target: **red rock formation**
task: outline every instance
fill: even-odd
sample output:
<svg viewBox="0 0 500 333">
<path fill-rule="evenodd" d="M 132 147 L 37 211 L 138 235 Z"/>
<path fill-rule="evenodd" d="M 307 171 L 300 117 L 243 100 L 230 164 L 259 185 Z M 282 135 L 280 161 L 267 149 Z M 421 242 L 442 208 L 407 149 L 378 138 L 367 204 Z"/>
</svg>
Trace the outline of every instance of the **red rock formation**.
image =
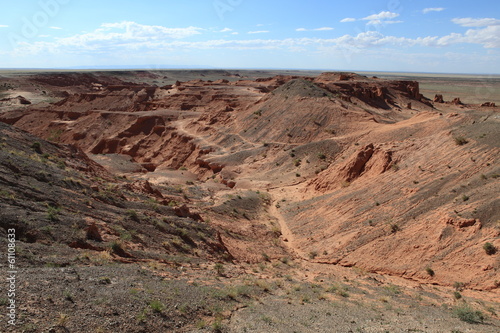
<svg viewBox="0 0 500 333">
<path fill-rule="evenodd" d="M 483 107 L 496 107 L 496 104 L 491 102 L 486 102 L 480 105 Z"/>
<path fill-rule="evenodd" d="M 443 95 L 439 94 L 436 94 L 434 98 L 433 102 L 438 103 L 444 103 Z"/>
<path fill-rule="evenodd" d="M 11 98 L 6 98 L 0 99 L 0 105 L 10 105 L 8 106 L 15 105 L 30 105 L 31 103 L 29 100 L 22 96 L 19 96 Z"/>
</svg>

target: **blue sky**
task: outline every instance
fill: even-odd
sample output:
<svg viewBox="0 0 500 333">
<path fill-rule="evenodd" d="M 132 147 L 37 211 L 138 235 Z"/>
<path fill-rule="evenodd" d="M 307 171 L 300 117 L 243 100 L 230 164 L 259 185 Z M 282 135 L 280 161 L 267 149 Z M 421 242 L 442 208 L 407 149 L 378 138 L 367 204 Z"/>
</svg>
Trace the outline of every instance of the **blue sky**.
<svg viewBox="0 0 500 333">
<path fill-rule="evenodd" d="M 302 1 L 280 0 L 269 1 L 255 0 L 154 0 L 24 0 L 22 6 L 13 1 L 3 3 L 0 15 L 0 68 L 40 68 L 97 66 L 101 67 L 134 66 L 145 68 L 158 68 L 166 65 L 188 67 L 227 68 L 276 68 L 424 72 L 500 74 L 500 6 L 497 0 L 456 1 L 434 0 L 366 0 L 338 1 L 316 0 Z"/>
</svg>

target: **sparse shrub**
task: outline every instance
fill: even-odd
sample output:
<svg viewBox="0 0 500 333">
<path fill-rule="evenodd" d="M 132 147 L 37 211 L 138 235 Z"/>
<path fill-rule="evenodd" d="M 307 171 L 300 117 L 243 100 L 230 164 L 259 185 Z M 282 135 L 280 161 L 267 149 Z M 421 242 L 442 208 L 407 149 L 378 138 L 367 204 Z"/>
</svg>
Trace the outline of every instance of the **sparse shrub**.
<svg viewBox="0 0 500 333">
<path fill-rule="evenodd" d="M 391 225 L 390 223 L 391 233 L 395 233 L 401 230 L 399 226 L 397 224 L 393 223 Z"/>
<path fill-rule="evenodd" d="M 127 216 L 131 219 L 138 222 L 139 221 L 139 217 L 137 212 L 135 210 L 131 209 L 130 209 L 126 211 Z"/>
<path fill-rule="evenodd" d="M 222 322 L 220 318 L 218 318 L 213 322 L 212 327 L 213 332 L 221 332 L 223 328 Z"/>
<path fill-rule="evenodd" d="M 64 132 L 60 129 L 53 129 L 55 130 L 51 130 L 49 135 L 47 140 L 57 142 L 59 141 L 61 136 L 63 133 Z"/>
<path fill-rule="evenodd" d="M 309 254 L 309 258 L 311 259 L 315 259 L 318 255 L 318 252 L 316 251 L 311 251 Z"/>
<path fill-rule="evenodd" d="M 397 295 L 401 294 L 401 288 L 393 284 L 389 284 L 386 286 L 384 286 L 384 288 L 387 292 L 389 294 L 393 295 Z"/>
<path fill-rule="evenodd" d="M 257 280 L 255 283 L 256 286 L 260 288 L 265 292 L 269 292 L 271 290 L 271 286 L 269 284 L 266 280 Z"/>
<path fill-rule="evenodd" d="M 325 160 L 326 159 L 326 155 L 322 153 L 320 153 L 319 155 L 318 153 L 318 158 L 322 160 Z"/>
<path fill-rule="evenodd" d="M 463 145 L 467 144 L 469 142 L 466 138 L 462 137 L 464 136 L 454 137 L 455 144 L 460 146 Z"/>
<path fill-rule="evenodd" d="M 464 202 L 469 200 L 470 198 L 470 197 L 464 194 L 463 196 L 462 194 L 462 199 Z"/>
<path fill-rule="evenodd" d="M 142 310 L 136 317 L 137 322 L 140 323 L 144 323 L 146 321 L 147 317 L 147 308 L 146 308 Z"/>
<path fill-rule="evenodd" d="M 35 142 L 31 145 L 31 147 L 36 153 L 40 154 L 42 153 L 41 146 L 40 142 L 37 141 Z"/>
<path fill-rule="evenodd" d="M 461 299 L 462 297 L 461 293 L 458 291 L 454 291 L 453 294 L 454 298 L 457 300 Z"/>
<path fill-rule="evenodd" d="M 214 265 L 214 269 L 218 276 L 223 276 L 224 274 L 225 268 L 224 270 L 224 265 L 221 263 L 217 263 Z"/>
<path fill-rule="evenodd" d="M 99 283 L 101 284 L 108 285 L 106 284 L 111 284 L 111 279 L 108 277 L 102 277 L 100 278 L 99 279 Z"/>
<path fill-rule="evenodd" d="M 122 231 L 120 235 L 120 239 L 122 239 L 124 241 L 131 241 L 132 239 L 132 233 L 126 231 Z"/>
<path fill-rule="evenodd" d="M 297 173 L 296 172 L 296 177 L 301 177 L 301 174 Z"/>
<path fill-rule="evenodd" d="M 47 214 L 47 218 L 51 221 L 57 221 L 58 219 L 58 214 L 59 214 L 61 209 L 59 208 L 48 205 Z"/>
<path fill-rule="evenodd" d="M 349 297 L 348 288 L 344 286 L 336 285 L 338 284 L 334 284 L 325 291 L 332 293 L 334 293 L 340 296 L 345 298 Z"/>
<path fill-rule="evenodd" d="M 69 315 L 62 313 L 61 312 L 55 326 L 60 327 L 65 327 L 68 321 L 69 317 Z"/>
<path fill-rule="evenodd" d="M 348 181 L 344 181 L 341 183 L 341 187 L 344 188 L 346 188 L 350 186 L 352 184 Z"/>
<path fill-rule="evenodd" d="M 270 257 L 265 253 L 262 253 L 262 258 L 266 261 L 270 261 Z"/>
<path fill-rule="evenodd" d="M 432 277 L 436 274 L 435 273 L 434 270 L 430 267 L 426 267 L 426 269 L 425 269 L 428 275 Z"/>
<path fill-rule="evenodd" d="M 66 167 L 65 163 L 63 162 L 65 161 L 59 160 L 58 160 L 56 164 L 58 168 L 64 170 Z"/>
<path fill-rule="evenodd" d="M 476 324 L 481 323 L 483 322 L 485 318 L 484 314 L 480 311 L 477 311 L 472 309 L 467 305 L 462 305 L 464 306 L 456 307 L 454 310 L 455 315 L 457 315 L 459 319 L 465 322 L 472 324 Z"/>
<path fill-rule="evenodd" d="M 112 252 L 118 254 L 124 253 L 124 249 L 121 242 L 119 241 L 113 241 L 110 247 Z"/>
<path fill-rule="evenodd" d="M 459 291 L 463 290 L 464 287 L 464 283 L 462 282 L 454 282 L 453 287 L 458 291 Z"/>
<path fill-rule="evenodd" d="M 150 303 L 149 305 L 154 312 L 161 313 L 163 311 L 164 307 L 164 306 L 160 301 L 156 300 L 155 300 L 151 302 Z"/>
<path fill-rule="evenodd" d="M 496 248 L 492 243 L 488 242 L 483 245 L 483 248 L 488 255 L 492 255 L 496 253 L 497 249 Z"/>
<path fill-rule="evenodd" d="M 64 299 L 74 303 L 73 297 L 71 293 L 67 290 L 66 289 L 63 293 Z"/>
</svg>

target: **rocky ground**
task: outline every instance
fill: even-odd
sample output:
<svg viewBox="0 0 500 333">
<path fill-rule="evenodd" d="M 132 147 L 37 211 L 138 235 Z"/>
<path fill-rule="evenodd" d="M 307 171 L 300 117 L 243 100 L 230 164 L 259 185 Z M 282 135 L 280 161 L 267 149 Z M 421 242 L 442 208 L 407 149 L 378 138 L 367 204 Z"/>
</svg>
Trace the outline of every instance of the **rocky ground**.
<svg viewBox="0 0 500 333">
<path fill-rule="evenodd" d="M 273 73 L 245 71 L 109 71 L 77 73 L 5 73 L 0 78 L 0 230 L 3 247 L 7 249 L 7 229 L 16 228 L 17 324 L 14 328 L 2 317 L 2 332 L 498 332 L 500 247 L 499 132 L 500 114 L 494 104 L 496 94 L 478 104 L 464 104 L 442 85 L 436 96 L 424 96 L 417 80 L 390 80 L 347 73 Z M 3 291 L 0 301 L 6 308 L 10 298 Z M 2 263 L 2 276 L 7 276 L 7 257 Z M 488 83 L 488 91 L 498 91 L 494 80 Z"/>
</svg>

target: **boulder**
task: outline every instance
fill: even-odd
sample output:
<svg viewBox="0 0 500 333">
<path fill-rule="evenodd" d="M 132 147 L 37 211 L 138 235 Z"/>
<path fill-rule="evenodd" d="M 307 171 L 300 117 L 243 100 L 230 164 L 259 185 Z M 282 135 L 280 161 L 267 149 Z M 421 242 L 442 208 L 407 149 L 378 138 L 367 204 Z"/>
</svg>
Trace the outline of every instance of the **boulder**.
<svg viewBox="0 0 500 333">
<path fill-rule="evenodd" d="M 100 242 L 103 240 L 101 236 L 98 228 L 94 221 L 88 227 L 86 231 L 86 235 L 87 239 L 96 241 Z"/>
</svg>

